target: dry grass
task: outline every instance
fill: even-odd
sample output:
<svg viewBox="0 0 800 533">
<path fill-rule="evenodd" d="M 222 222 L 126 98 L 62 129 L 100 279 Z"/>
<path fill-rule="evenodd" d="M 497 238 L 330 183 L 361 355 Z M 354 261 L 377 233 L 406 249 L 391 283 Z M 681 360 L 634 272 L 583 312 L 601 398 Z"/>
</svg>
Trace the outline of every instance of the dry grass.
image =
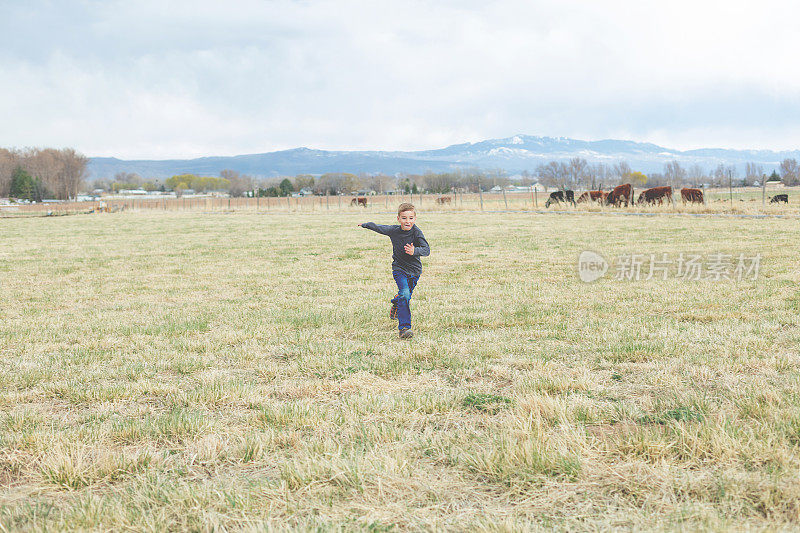
<svg viewBox="0 0 800 533">
<path fill-rule="evenodd" d="M 401 342 L 386 315 L 393 291 L 386 238 L 355 227 L 364 217 L 348 213 L 301 215 L 138 213 L 3 220 L 0 231 L 0 530 L 267 530 L 271 529 L 424 530 L 798 529 L 800 520 L 800 298 L 797 293 L 799 236 L 796 220 L 575 215 L 421 213 L 419 222 L 433 248 L 413 301 L 415 339 Z M 607 254 L 711 251 L 763 255 L 760 279 L 737 282 L 658 281 L 581 283 L 574 274 L 577 254 L 587 247 Z"/>
</svg>

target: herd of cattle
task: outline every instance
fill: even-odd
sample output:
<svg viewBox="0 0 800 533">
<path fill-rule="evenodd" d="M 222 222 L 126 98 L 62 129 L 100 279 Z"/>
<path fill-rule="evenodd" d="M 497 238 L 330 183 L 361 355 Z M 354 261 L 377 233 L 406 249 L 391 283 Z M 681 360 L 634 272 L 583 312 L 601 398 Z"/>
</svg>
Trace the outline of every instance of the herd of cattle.
<svg viewBox="0 0 800 533">
<path fill-rule="evenodd" d="M 600 190 L 582 192 L 576 202 L 573 190 L 568 189 L 551 192 L 545 204 L 546 209 L 551 205 L 565 203 L 575 205 L 579 203 L 597 202 L 606 205 L 623 206 L 633 205 L 633 189 L 630 183 L 617 186 L 608 192 Z M 662 205 L 665 201 L 674 205 L 673 190 L 671 186 L 661 186 L 647 189 L 641 192 L 636 200 L 636 204 Z M 695 188 L 681 188 L 680 192 L 682 202 L 704 204 L 703 190 Z M 770 198 L 770 203 L 788 203 L 788 194 L 778 194 Z M 354 197 L 351 201 L 351 206 L 360 206 L 367 207 L 367 197 Z M 438 205 L 451 205 L 451 196 L 441 196 L 435 200 Z"/>
<path fill-rule="evenodd" d="M 633 189 L 630 183 L 615 187 L 612 191 L 606 192 L 601 190 L 587 191 L 581 194 L 576 202 L 573 191 L 568 189 L 552 192 L 545 204 L 546 208 L 554 204 L 566 203 L 574 205 L 578 203 L 596 202 L 606 205 L 612 205 L 617 207 L 633 205 Z M 672 187 L 668 186 L 648 188 L 641 192 L 636 200 L 637 204 L 661 205 L 665 202 L 674 204 Z M 680 188 L 681 199 L 684 204 L 689 203 L 704 204 L 703 190 L 695 188 Z M 788 203 L 788 195 L 783 193 L 770 197 L 770 203 Z"/>
</svg>

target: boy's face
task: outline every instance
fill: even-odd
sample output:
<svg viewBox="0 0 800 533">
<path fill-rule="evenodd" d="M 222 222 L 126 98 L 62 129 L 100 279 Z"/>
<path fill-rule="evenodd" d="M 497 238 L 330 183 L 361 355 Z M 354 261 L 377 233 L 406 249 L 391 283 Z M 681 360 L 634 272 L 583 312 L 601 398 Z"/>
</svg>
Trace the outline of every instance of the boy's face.
<svg viewBox="0 0 800 533">
<path fill-rule="evenodd" d="M 408 211 L 404 211 L 398 214 L 398 221 L 400 225 L 402 230 L 406 231 L 411 229 L 414 225 L 416 220 L 416 213 L 410 210 Z"/>
</svg>

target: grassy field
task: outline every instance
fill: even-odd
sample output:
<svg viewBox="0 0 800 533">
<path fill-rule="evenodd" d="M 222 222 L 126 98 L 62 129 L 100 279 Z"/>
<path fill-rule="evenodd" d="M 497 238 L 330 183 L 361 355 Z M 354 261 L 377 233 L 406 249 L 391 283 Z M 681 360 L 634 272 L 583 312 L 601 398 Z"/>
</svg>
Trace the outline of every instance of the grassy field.
<svg viewBox="0 0 800 533">
<path fill-rule="evenodd" d="M 420 213 L 419 223 L 433 248 L 412 301 L 415 339 L 403 342 L 386 314 L 394 288 L 389 268 L 389 239 L 357 227 L 363 214 L 128 213 L 2 219 L 0 229 L 0 530 L 330 530 L 646 530 L 800 529 L 800 309 L 797 220 L 671 217 L 624 217 L 601 214 Z M 586 248 L 606 254 L 716 252 L 762 256 L 759 278 L 734 281 L 653 280 L 580 282 L 576 273 L 577 255 Z M 375 222 L 392 223 L 392 215 L 368 215 Z"/>
</svg>

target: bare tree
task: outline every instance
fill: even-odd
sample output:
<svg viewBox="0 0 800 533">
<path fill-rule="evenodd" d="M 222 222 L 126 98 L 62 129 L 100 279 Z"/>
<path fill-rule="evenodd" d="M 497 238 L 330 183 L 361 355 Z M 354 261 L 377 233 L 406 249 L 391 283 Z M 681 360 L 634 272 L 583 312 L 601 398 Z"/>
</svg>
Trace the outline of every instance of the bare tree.
<svg viewBox="0 0 800 533">
<path fill-rule="evenodd" d="M 702 182 L 704 183 L 707 176 L 703 167 L 698 164 L 694 164 L 687 170 L 687 175 L 693 187 L 698 188 Z"/>
<path fill-rule="evenodd" d="M 800 182 L 800 167 L 795 159 L 784 159 L 780 165 L 780 173 L 783 183 L 788 186 L 798 185 Z"/>
<path fill-rule="evenodd" d="M 584 183 L 587 177 L 588 163 L 586 159 L 578 157 L 575 157 L 570 159 L 566 165 L 568 180 L 568 185 L 572 188 L 576 188 Z"/>
<path fill-rule="evenodd" d="M 664 165 L 664 176 L 667 183 L 674 188 L 679 187 L 685 182 L 687 174 L 685 169 L 680 164 L 677 160 L 673 160 Z"/>
<path fill-rule="evenodd" d="M 345 194 L 349 194 L 360 187 L 360 180 L 356 175 L 348 173 L 326 173 L 319 177 L 316 181 L 314 188 L 316 193 Z"/>
<path fill-rule="evenodd" d="M 588 166 L 586 173 L 586 181 L 585 185 L 592 190 L 596 190 L 602 187 L 610 181 L 612 173 L 612 169 L 605 163 L 596 163 L 598 164 Z"/>
<path fill-rule="evenodd" d="M 645 185 L 648 187 L 656 187 L 669 185 L 669 180 L 663 173 L 650 173 L 646 180 Z"/>
<path fill-rule="evenodd" d="M 629 164 L 625 161 L 619 161 L 611 167 L 611 172 L 610 176 L 615 180 L 616 184 L 621 184 L 628 181 L 630 177 L 633 172 Z"/>
<path fill-rule="evenodd" d="M 117 172 L 114 176 L 114 181 L 120 183 L 124 184 L 128 184 L 133 187 L 140 187 L 143 183 L 143 179 L 138 174 L 121 171 L 122 172 Z"/>
<path fill-rule="evenodd" d="M 566 165 L 562 162 L 550 161 L 549 163 L 540 165 L 538 166 L 536 171 L 542 183 L 547 186 L 552 187 L 566 188 L 566 182 L 569 171 Z"/>
<path fill-rule="evenodd" d="M 249 191 L 253 189 L 253 178 L 250 176 L 241 174 L 237 171 L 227 169 L 220 171 L 220 177 L 227 179 L 229 183 L 228 188 L 229 195 L 233 197 L 239 197 L 244 196 L 245 192 Z"/>
<path fill-rule="evenodd" d="M 56 198 L 63 199 L 67 198 L 63 195 L 64 189 L 61 182 L 62 178 L 62 167 L 63 163 L 58 150 L 47 148 L 43 149 L 35 148 L 26 148 L 19 153 L 20 166 L 33 176 L 46 191 L 41 191 L 45 195 L 54 194 Z"/>
<path fill-rule="evenodd" d="M 760 184 L 764 173 L 763 165 L 759 165 L 753 162 L 749 162 L 745 164 L 745 169 L 744 186 L 752 186 L 757 180 Z"/>
<path fill-rule="evenodd" d="M 728 187 L 737 176 L 736 166 L 732 165 L 725 165 L 720 163 L 716 168 L 713 174 L 713 181 L 715 186 Z"/>
<path fill-rule="evenodd" d="M 59 174 L 59 186 L 58 197 L 64 199 L 76 199 L 80 188 L 86 177 L 89 158 L 77 152 L 71 148 L 66 148 L 59 151 L 57 158 L 61 164 L 61 168 Z"/>
<path fill-rule="evenodd" d="M 14 170 L 18 165 L 16 153 L 6 149 L 0 148 L 0 197 L 7 197 L 9 194 L 12 174 Z"/>
<path fill-rule="evenodd" d="M 314 188 L 315 180 L 314 176 L 307 174 L 300 174 L 294 177 L 294 186 L 295 190 L 299 191 L 304 188 Z"/>
<path fill-rule="evenodd" d="M 395 189 L 396 185 L 396 180 L 394 177 L 383 174 L 378 174 L 369 178 L 368 183 L 370 188 L 381 194 Z M 456 175 L 452 174 L 454 182 L 456 182 Z"/>
<path fill-rule="evenodd" d="M 423 185 L 425 190 L 436 193 L 446 193 L 451 191 L 458 185 L 458 176 L 454 173 L 436 173 L 428 172 L 423 177 Z"/>
</svg>

